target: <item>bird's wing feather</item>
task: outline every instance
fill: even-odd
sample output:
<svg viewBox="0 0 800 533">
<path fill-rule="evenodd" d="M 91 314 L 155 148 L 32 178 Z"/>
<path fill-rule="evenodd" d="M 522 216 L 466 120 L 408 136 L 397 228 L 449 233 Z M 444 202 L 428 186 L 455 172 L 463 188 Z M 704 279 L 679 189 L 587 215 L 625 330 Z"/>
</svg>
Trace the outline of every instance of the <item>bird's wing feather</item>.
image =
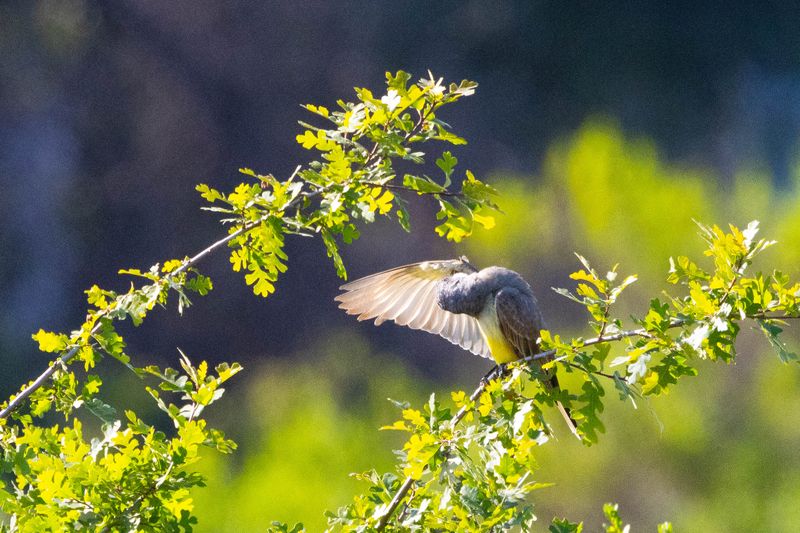
<svg viewBox="0 0 800 533">
<path fill-rule="evenodd" d="M 476 319 L 468 315 L 451 313 L 440 308 L 437 301 L 437 283 L 446 277 L 459 272 L 471 273 L 475 271 L 474 267 L 461 260 L 446 260 L 442 261 L 429 261 L 407 265 L 364 277 L 341 286 L 343 293 L 335 298 L 349 315 L 358 315 L 358 320 L 375 319 L 375 324 L 379 325 L 388 319 L 413 329 L 418 329 L 437 334 L 469 351 L 484 357 L 490 357 L 489 349 L 484 341 Z"/>
<path fill-rule="evenodd" d="M 520 357 L 530 356 L 537 352 L 537 341 L 542 325 L 542 318 L 535 300 L 532 295 L 526 294 L 514 288 L 506 287 L 497 292 L 495 299 L 495 306 L 499 324 L 502 332 L 506 338 L 515 348 Z"/>
</svg>

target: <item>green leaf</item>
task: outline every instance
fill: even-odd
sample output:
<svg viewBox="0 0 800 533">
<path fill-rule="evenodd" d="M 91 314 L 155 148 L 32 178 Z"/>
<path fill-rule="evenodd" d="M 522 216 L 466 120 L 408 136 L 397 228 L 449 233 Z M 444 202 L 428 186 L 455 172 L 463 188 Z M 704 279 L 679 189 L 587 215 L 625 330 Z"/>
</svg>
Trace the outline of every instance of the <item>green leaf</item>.
<svg viewBox="0 0 800 533">
<path fill-rule="evenodd" d="M 785 343 L 780 339 L 779 334 L 784 330 L 777 325 L 775 321 L 769 320 L 759 320 L 756 321 L 762 331 L 765 335 L 770 344 L 777 353 L 782 362 L 787 363 L 800 361 L 800 357 L 794 352 L 789 350 Z"/>
<path fill-rule="evenodd" d="M 416 176 L 407 173 L 403 178 L 403 185 L 421 194 L 440 193 L 445 191 L 446 189 L 429 178 Z"/>
<path fill-rule="evenodd" d="M 618 505 L 608 503 L 604 505 L 603 510 L 606 517 L 610 523 L 604 525 L 606 533 L 629 533 L 629 526 L 624 525 L 618 513 Z"/>
<path fill-rule="evenodd" d="M 437 134 L 433 138 L 441 141 L 449 143 L 453 145 L 466 145 L 467 141 L 463 138 L 447 130 L 446 127 L 437 124 Z"/>
<path fill-rule="evenodd" d="M 583 522 L 575 523 L 570 521 L 566 519 L 561 519 L 555 518 L 549 527 L 548 531 L 551 533 L 581 533 L 583 530 Z"/>
<path fill-rule="evenodd" d="M 348 224 L 343 227 L 342 232 L 342 240 L 347 244 L 351 244 L 355 240 L 359 238 L 360 234 L 354 224 Z"/>
<path fill-rule="evenodd" d="M 466 173 L 466 178 L 462 184 L 462 193 L 469 198 L 486 205 L 493 206 L 493 200 L 499 193 L 491 186 L 478 180 L 471 171 L 467 170 Z"/>
<path fill-rule="evenodd" d="M 225 196 L 217 190 L 212 188 L 205 184 L 198 184 L 195 189 L 200 193 L 202 198 L 211 203 L 220 200 L 225 200 Z"/>
<path fill-rule="evenodd" d="M 573 404 L 572 413 L 579 425 L 579 429 L 584 438 L 584 440 L 587 444 L 598 443 L 598 433 L 605 432 L 605 427 L 598 415 L 603 412 L 604 408 L 602 398 L 605 394 L 603 387 L 591 376 L 587 376 L 582 386 L 582 392 Z M 579 406 L 576 410 L 575 405 Z"/>
<path fill-rule="evenodd" d="M 123 339 L 116 331 L 111 320 L 107 319 L 100 319 L 101 326 L 98 331 L 94 334 L 94 338 L 105 352 L 123 362 L 126 363 L 130 360 L 123 352 L 126 345 Z"/>
<path fill-rule="evenodd" d="M 302 533 L 306 531 L 302 523 L 298 523 L 290 528 L 286 523 L 275 521 L 271 522 L 271 527 L 267 528 L 267 533 Z"/>
<path fill-rule="evenodd" d="M 450 183 L 450 177 L 454 169 L 458 162 L 458 159 L 452 155 L 450 151 L 444 151 L 441 156 L 441 157 L 436 160 L 436 165 L 443 171 L 445 175 L 445 179 L 444 188 L 449 187 Z"/>
<path fill-rule="evenodd" d="M 404 231 L 409 232 L 411 231 L 410 223 L 409 218 L 409 214 L 406 207 L 402 202 L 399 201 L 395 203 L 397 220 Z"/>
<path fill-rule="evenodd" d="M 411 76 L 409 73 L 402 71 L 398 71 L 394 75 L 390 72 L 385 72 L 386 82 L 388 88 L 397 90 L 400 94 L 406 94 L 406 88 Z"/>
<path fill-rule="evenodd" d="M 326 249 L 328 257 L 332 258 L 338 276 L 343 279 L 347 280 L 347 272 L 338 250 L 338 246 L 332 234 L 327 230 L 323 229 L 321 233 Z"/>
<path fill-rule="evenodd" d="M 83 401 L 85 406 L 95 416 L 105 423 L 112 423 L 118 420 L 118 416 L 117 412 L 114 408 L 95 397 Z"/>
<path fill-rule="evenodd" d="M 37 341 L 37 342 L 41 351 L 50 353 L 62 351 L 66 346 L 69 339 L 66 335 L 51 332 L 47 332 L 41 329 L 38 332 L 32 335 L 33 340 Z"/>
<path fill-rule="evenodd" d="M 193 291 L 203 296 L 207 295 L 213 288 L 213 284 L 211 279 L 209 277 L 197 274 L 195 276 L 187 280 L 185 285 L 188 289 Z"/>
</svg>

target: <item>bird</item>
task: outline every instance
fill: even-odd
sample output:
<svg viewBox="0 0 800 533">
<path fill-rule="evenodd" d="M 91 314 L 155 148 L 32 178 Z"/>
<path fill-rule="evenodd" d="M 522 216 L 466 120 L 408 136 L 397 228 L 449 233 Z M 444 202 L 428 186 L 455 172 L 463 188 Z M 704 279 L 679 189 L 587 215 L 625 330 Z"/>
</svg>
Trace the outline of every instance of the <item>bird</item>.
<svg viewBox="0 0 800 533">
<path fill-rule="evenodd" d="M 518 272 L 499 266 L 478 269 L 463 256 L 457 259 L 424 261 L 401 266 L 377 273 L 346 283 L 339 288 L 342 292 L 334 299 L 347 314 L 356 315 L 359 321 L 374 319 L 375 326 L 389 320 L 399 325 L 436 334 L 474 354 L 492 359 L 500 366 L 538 353 L 538 338 L 544 323 L 538 303 L 528 282 Z M 570 413 L 559 401 L 555 404 L 567 423 L 571 432 L 578 438 L 577 425 Z M 545 386 L 558 391 L 559 383 L 554 368 L 546 372 Z M 542 365 L 553 357 L 537 360 Z"/>
</svg>

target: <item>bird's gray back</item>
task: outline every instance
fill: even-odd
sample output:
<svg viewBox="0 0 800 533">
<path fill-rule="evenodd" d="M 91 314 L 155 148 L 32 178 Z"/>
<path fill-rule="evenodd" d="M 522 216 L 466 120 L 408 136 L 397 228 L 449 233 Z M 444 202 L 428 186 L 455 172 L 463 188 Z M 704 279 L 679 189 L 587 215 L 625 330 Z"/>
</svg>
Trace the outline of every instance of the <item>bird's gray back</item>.
<svg viewBox="0 0 800 533">
<path fill-rule="evenodd" d="M 534 298 L 530 285 L 517 273 L 504 267 L 492 266 L 473 273 L 457 273 L 443 279 L 438 283 L 437 292 L 437 300 L 440 307 L 449 312 L 467 314 L 471 316 L 477 316 L 483 309 L 489 297 L 494 295 L 503 288 L 512 288 L 517 290 L 521 296 Z"/>
</svg>

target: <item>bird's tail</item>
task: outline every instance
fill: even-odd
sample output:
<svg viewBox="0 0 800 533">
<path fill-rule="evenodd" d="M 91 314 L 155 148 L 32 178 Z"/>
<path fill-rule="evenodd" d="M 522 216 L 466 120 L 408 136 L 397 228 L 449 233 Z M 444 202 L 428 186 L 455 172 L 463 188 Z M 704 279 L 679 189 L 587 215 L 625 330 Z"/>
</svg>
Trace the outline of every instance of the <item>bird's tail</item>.
<svg viewBox="0 0 800 533">
<path fill-rule="evenodd" d="M 580 440 L 582 440 L 577 430 L 577 423 L 572 417 L 569 409 L 563 406 L 563 405 L 560 401 L 556 401 L 556 406 L 566 422 L 572 434 Z M 557 376 L 554 374 L 549 381 L 549 385 L 554 390 L 559 390 L 560 388 Z"/>
</svg>

